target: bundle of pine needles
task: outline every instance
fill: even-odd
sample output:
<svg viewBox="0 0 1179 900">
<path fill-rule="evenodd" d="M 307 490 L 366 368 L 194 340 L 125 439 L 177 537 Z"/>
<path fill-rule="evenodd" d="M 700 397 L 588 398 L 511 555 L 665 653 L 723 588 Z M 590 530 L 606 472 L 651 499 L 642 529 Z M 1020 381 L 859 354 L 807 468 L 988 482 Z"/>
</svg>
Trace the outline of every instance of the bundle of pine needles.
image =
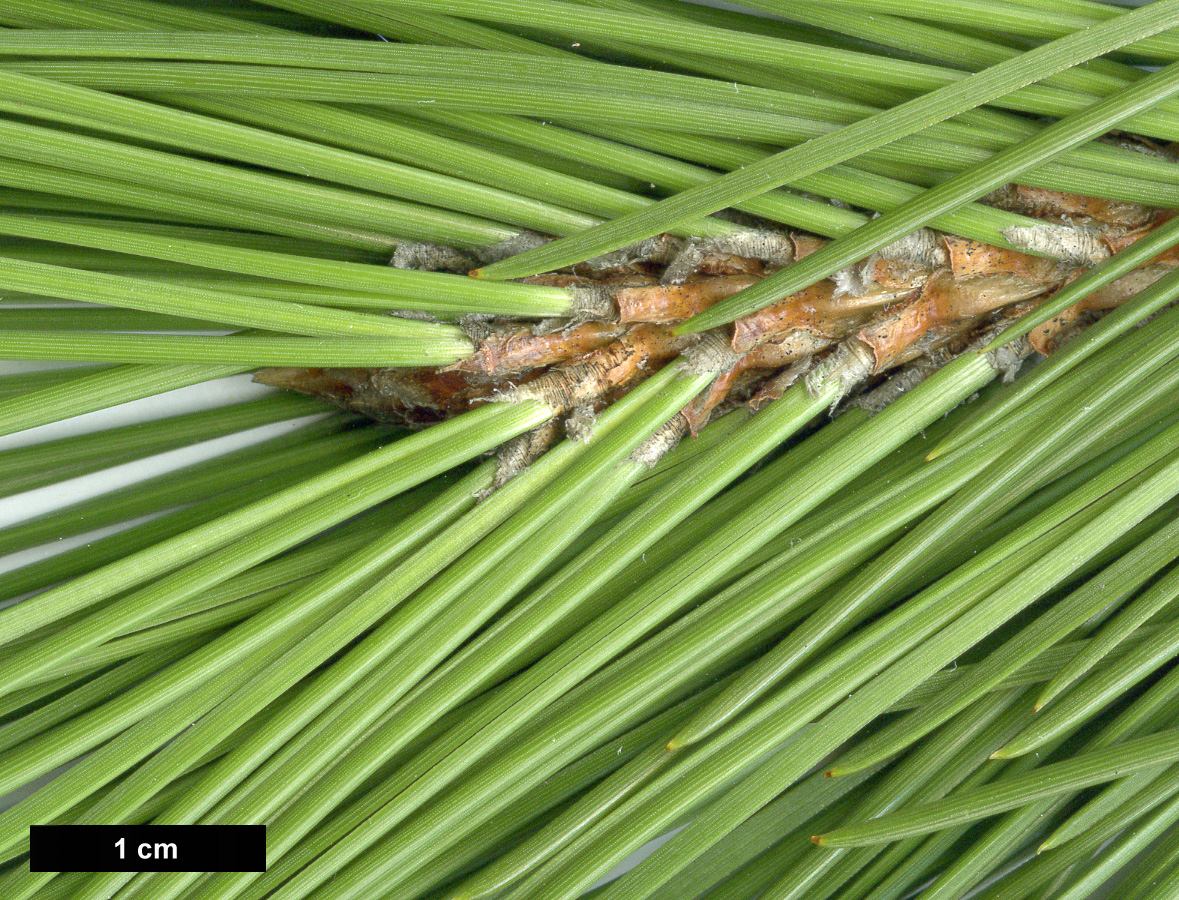
<svg viewBox="0 0 1179 900">
<path fill-rule="evenodd" d="M 1179 114 L 1179 0 L 1129 10 L 1088 0 L 747 0 L 737 9 L 655 0 L 2 0 L 0 41 L 0 359 L 0 491 L 17 514 L 0 537 L 0 894 L 7 900 L 572 900 L 855 900 L 1087 898 L 1117 875 L 1119 898 L 1162 900 L 1179 895 Z M 29 868 L 29 825 L 267 825 L 266 872 L 52 872 Z M 31 493 L 128 465 L 139 477 L 41 514 Z M 248 378 L 281 389 L 226 403 L 217 391 Z M 196 461 L 163 471 L 156 456 L 188 448 Z M 159 411 L 193 394 L 208 399 L 197 412 Z M 621 876 L 620 863 L 658 838 L 664 842 Z"/>
</svg>

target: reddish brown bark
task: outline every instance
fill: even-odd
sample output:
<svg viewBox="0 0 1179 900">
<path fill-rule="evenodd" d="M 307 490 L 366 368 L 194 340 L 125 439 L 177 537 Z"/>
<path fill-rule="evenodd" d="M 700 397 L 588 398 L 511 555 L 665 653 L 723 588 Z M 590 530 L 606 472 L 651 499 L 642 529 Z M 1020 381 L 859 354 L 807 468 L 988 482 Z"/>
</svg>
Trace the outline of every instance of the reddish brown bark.
<svg viewBox="0 0 1179 900">
<path fill-rule="evenodd" d="M 843 340 L 861 351 L 860 373 L 870 368 L 877 374 L 932 353 L 953 354 L 980 326 L 1042 300 L 1107 256 L 1135 243 L 1173 215 L 1146 207 L 1015 185 L 991 196 L 988 202 L 1045 220 L 1007 231 L 1010 242 L 1069 258 L 1053 259 L 922 229 L 840 273 L 737 320 L 726 335 L 736 359 L 706 390 L 682 411 L 682 419 L 695 434 L 721 404 L 754 395 L 754 406 L 780 394 L 812 360 Z M 689 346 L 694 339 L 675 337 L 671 327 L 754 284 L 791 256 L 802 259 L 828 243 L 824 238 L 770 232 L 778 257 L 762 254 L 769 262 L 695 246 L 695 253 L 676 253 L 684 242 L 667 236 L 568 270 L 537 276 L 526 281 L 574 288 L 579 318 L 538 326 L 515 322 L 494 323 L 472 356 L 444 369 L 274 369 L 258 374 L 259 381 L 322 396 L 336 404 L 377 418 L 422 426 L 486 402 L 537 397 L 549 403 L 557 415 L 606 404 Z M 1179 265 L 1178 246 L 1057 315 L 1028 335 L 1031 346 L 1046 354 L 1094 313 L 1113 308 Z"/>
</svg>

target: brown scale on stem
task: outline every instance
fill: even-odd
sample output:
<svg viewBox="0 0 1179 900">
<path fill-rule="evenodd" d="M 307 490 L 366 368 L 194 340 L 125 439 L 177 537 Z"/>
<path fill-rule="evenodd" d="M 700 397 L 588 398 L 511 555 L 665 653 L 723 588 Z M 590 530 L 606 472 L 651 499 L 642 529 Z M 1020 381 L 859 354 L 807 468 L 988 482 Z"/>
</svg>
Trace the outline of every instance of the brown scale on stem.
<svg viewBox="0 0 1179 900">
<path fill-rule="evenodd" d="M 831 280 L 824 280 L 734 322 L 732 346 L 736 352 L 745 352 L 766 343 L 784 340 L 794 333 L 799 332 L 819 338 L 835 338 L 868 321 L 874 313 L 909 293 L 911 288 L 899 291 L 874 285 L 858 295 L 836 297 L 836 286 Z"/>
<path fill-rule="evenodd" d="M 381 421 L 394 422 L 412 427 L 422 427 L 444 420 L 491 399 L 496 394 L 518 385 L 521 378 L 518 372 L 500 379 L 482 377 L 430 368 L 269 368 L 256 373 L 255 381 L 320 397 L 342 408 L 351 410 Z"/>
<path fill-rule="evenodd" d="M 1158 210 L 1140 204 L 1109 200 L 1018 184 L 1009 184 L 985 197 L 980 201 L 986 204 L 1030 217 L 1071 223 L 1079 221 L 1095 222 L 1122 228 L 1139 228 L 1157 218 Z"/>
<path fill-rule="evenodd" d="M 749 405 L 755 412 L 759 410 L 766 404 L 783 396 L 787 390 L 804 378 L 814 363 L 814 357 L 806 357 L 796 361 L 772 376 L 763 383 L 751 399 Z"/>
<path fill-rule="evenodd" d="M 1031 281 L 1014 274 L 998 274 L 965 280 L 956 280 L 950 270 L 943 270 L 930 278 L 917 296 L 884 311 L 881 317 L 858 331 L 856 335 L 872 349 L 878 372 L 910 360 L 924 352 L 927 347 L 980 321 L 986 314 L 1021 301 L 1048 293 L 1056 284 Z"/>
<path fill-rule="evenodd" d="M 756 283 L 763 276 L 744 274 L 721 274 L 682 283 L 620 288 L 614 297 L 619 319 L 624 324 L 644 322 L 665 324 L 682 322 L 720 301 Z"/>
<path fill-rule="evenodd" d="M 1075 268 L 1069 264 L 1056 259 L 1035 256 L 1017 251 L 951 235 L 945 235 L 942 239 L 947 251 L 948 268 L 954 279 L 965 280 L 996 275 L 1009 275 L 1032 284 L 1054 284 L 1065 280 Z"/>
<path fill-rule="evenodd" d="M 488 375 L 510 374 L 561 363 L 605 347 L 625 333 L 625 329 L 620 325 L 591 322 L 564 327 L 555 331 L 537 333 L 534 326 L 518 325 L 494 330 L 491 335 L 479 341 L 476 351 L 473 355 L 448 367 L 444 371 L 472 372 Z"/>
<path fill-rule="evenodd" d="M 512 387 L 493 398 L 501 402 L 512 402 L 527 399 L 539 399 L 546 403 L 559 415 L 603 397 L 614 390 L 625 386 L 643 374 L 674 358 L 694 339 L 674 336 L 670 329 L 653 325 L 641 325 L 630 329 L 621 337 L 603 348 L 566 363 L 553 367 L 531 381 Z"/>
<path fill-rule="evenodd" d="M 751 389 L 761 384 L 764 380 L 766 373 L 761 367 L 746 365 L 742 360 L 728 370 L 720 374 L 707 391 L 703 392 L 680 412 L 692 436 L 696 436 L 711 419 L 713 415 L 720 406 L 744 393 L 751 393 Z"/>
<path fill-rule="evenodd" d="M 1086 297 L 1029 332 L 1028 339 L 1035 350 L 1042 355 L 1050 355 L 1074 333 L 1081 324 L 1101 313 L 1117 307 L 1174 270 L 1174 266 L 1148 265 L 1128 273 Z"/>
<path fill-rule="evenodd" d="M 708 391 L 704 392 L 684 411 L 691 433 L 695 435 L 707 422 L 716 408 L 731 398 L 742 386 L 763 381 L 770 373 L 797 363 L 808 361 L 837 342 L 837 337 L 823 336 L 803 330 L 796 330 L 778 340 L 761 344 L 741 354 L 731 366 L 718 376 Z M 760 395 L 763 403 L 769 399 L 768 395 Z"/>
</svg>

